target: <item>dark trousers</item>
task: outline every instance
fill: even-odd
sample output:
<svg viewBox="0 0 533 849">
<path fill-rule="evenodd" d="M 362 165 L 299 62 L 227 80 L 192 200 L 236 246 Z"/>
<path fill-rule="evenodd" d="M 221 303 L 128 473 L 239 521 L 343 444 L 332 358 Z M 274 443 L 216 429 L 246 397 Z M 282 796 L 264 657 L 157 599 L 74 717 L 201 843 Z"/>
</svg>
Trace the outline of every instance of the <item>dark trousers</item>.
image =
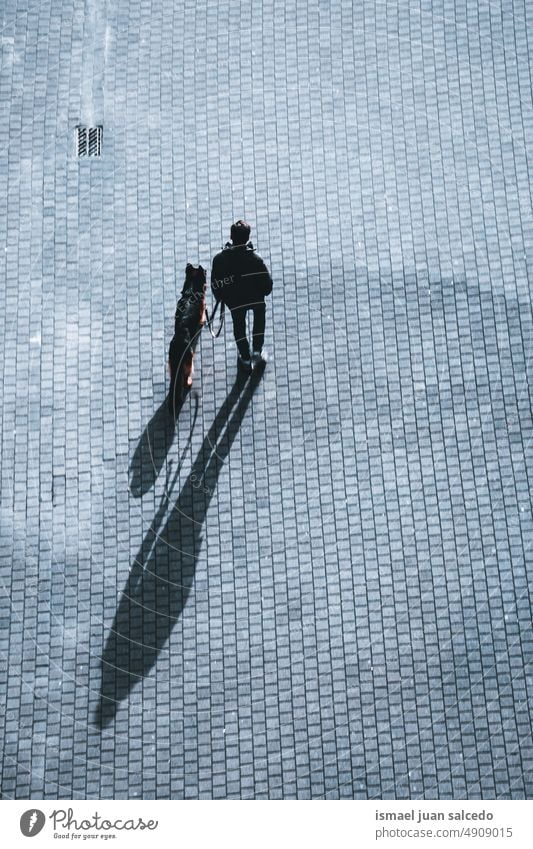
<svg viewBox="0 0 533 849">
<path fill-rule="evenodd" d="M 246 324 L 246 315 L 248 310 L 253 310 L 253 352 L 261 352 L 263 346 L 264 338 L 266 310 L 266 306 L 264 302 L 260 302 L 253 305 L 248 305 L 240 307 L 235 307 L 231 309 L 234 335 L 238 350 L 242 358 L 246 360 L 250 359 L 250 349 L 247 337 Z"/>
</svg>

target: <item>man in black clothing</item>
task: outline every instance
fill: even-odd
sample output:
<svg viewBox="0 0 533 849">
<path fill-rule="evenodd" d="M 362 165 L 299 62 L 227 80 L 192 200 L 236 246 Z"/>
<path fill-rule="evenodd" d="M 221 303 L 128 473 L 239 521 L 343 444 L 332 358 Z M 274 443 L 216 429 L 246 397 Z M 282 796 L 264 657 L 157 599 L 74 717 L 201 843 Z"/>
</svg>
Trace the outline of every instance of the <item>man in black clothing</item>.
<svg viewBox="0 0 533 849">
<path fill-rule="evenodd" d="M 231 226 L 231 241 L 214 257 L 211 275 L 211 288 L 216 301 L 221 301 L 231 310 L 234 334 L 239 354 L 239 364 L 248 371 L 256 364 L 267 361 L 263 351 L 266 306 L 264 298 L 271 293 L 273 284 L 270 274 L 263 260 L 255 251 L 249 239 L 250 227 L 245 221 L 240 220 Z M 246 330 L 246 315 L 249 309 L 253 311 L 253 355 L 251 356 Z"/>
</svg>

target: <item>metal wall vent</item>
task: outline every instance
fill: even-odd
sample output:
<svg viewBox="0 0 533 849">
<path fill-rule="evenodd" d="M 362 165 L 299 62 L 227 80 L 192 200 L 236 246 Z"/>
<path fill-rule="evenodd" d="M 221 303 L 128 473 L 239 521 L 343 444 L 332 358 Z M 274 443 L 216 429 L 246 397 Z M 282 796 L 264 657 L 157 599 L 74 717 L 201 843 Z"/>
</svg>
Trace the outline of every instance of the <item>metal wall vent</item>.
<svg viewBox="0 0 533 849">
<path fill-rule="evenodd" d="M 76 153 L 78 157 L 100 157 L 101 155 L 103 126 L 90 127 L 78 126 L 76 129 Z"/>
</svg>

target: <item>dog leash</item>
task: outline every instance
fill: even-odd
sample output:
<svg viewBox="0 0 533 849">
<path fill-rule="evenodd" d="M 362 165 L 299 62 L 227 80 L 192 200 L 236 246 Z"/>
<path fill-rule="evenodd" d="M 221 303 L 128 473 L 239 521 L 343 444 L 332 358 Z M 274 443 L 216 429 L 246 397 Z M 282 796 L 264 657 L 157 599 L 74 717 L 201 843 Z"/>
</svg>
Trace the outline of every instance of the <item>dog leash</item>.
<svg viewBox="0 0 533 849">
<path fill-rule="evenodd" d="M 206 306 L 206 323 L 209 330 L 213 339 L 217 339 L 220 334 L 224 325 L 225 314 L 224 307 L 225 307 L 224 302 L 218 300 L 210 317 Z M 213 334 L 212 325 L 214 319 L 218 309 L 219 305 L 221 305 L 220 321 L 220 325 L 217 332 Z"/>
</svg>

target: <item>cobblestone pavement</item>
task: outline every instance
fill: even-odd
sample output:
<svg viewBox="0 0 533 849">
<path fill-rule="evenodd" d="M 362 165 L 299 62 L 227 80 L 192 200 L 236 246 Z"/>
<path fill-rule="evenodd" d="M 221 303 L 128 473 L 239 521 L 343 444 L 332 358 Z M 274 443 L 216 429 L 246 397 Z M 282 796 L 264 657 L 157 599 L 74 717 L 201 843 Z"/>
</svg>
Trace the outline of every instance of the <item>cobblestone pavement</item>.
<svg viewBox="0 0 533 849">
<path fill-rule="evenodd" d="M 532 526 L 527 463 L 532 437 L 529 373 L 533 332 L 529 285 L 533 260 L 533 219 L 527 159 L 533 140 L 530 64 L 533 6 L 525 1 L 267 0 L 257 3 L 204 0 L 127 2 L 8 0 L 3 4 L 0 138 L 2 407 L 1 580 L 0 672 L 5 693 L 1 781 L 5 798 L 521 798 L 532 795 L 530 562 Z M 239 382 L 230 327 L 216 344 L 204 330 L 196 358 L 195 386 L 173 432 L 165 412 L 166 354 L 186 261 L 208 266 L 236 217 L 252 222 L 254 242 L 272 270 L 275 288 L 268 307 L 267 346 L 272 356 L 263 375 Z M 74 136 L 77 124 L 103 126 L 102 159 L 76 159 Z"/>
</svg>

